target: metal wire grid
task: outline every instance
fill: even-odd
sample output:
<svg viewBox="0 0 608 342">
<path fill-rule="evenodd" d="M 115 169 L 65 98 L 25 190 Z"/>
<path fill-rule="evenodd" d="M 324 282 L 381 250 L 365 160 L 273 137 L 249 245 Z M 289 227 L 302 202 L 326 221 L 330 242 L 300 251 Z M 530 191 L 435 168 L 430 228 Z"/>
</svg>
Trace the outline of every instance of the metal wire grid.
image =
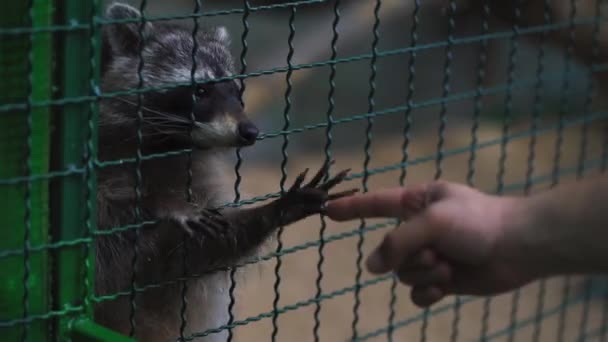
<svg viewBox="0 0 608 342">
<path fill-rule="evenodd" d="M 591 112 L 594 91 L 593 82 L 589 82 L 583 117 L 567 118 L 568 96 L 564 96 L 558 124 L 541 125 L 539 120 L 543 83 L 562 80 L 564 93 L 568 91 L 574 29 L 579 26 L 594 25 L 594 56 L 598 54 L 600 18 L 599 0 L 594 18 L 576 19 L 576 6 L 573 0 L 570 21 L 551 23 L 549 19 L 549 2 L 545 1 L 546 24 L 540 26 L 524 28 L 514 26 L 511 31 L 488 33 L 489 2 L 483 4 L 484 17 L 480 35 L 458 38 L 452 37 L 456 2 L 450 1 L 448 17 L 450 32 L 447 40 L 419 45 L 417 39 L 417 28 L 421 3 L 416 1 L 412 15 L 411 46 L 403 48 L 383 51 L 378 50 L 381 0 L 377 0 L 374 9 L 374 38 L 371 53 L 337 59 L 336 44 L 339 38 L 340 2 L 335 1 L 331 58 L 326 61 L 297 65 L 292 63 L 295 30 L 294 21 L 297 7 L 325 2 L 321 0 L 297 1 L 275 5 L 253 6 L 245 0 L 242 8 L 210 12 L 202 11 L 202 1 L 195 1 L 193 14 L 162 17 L 142 17 L 141 26 L 144 22 L 242 14 L 244 29 L 242 37 L 241 73 L 224 79 L 237 79 L 243 83 L 247 78 L 276 73 L 286 73 L 287 90 L 285 94 L 284 127 L 279 131 L 262 134 L 260 140 L 282 137 L 281 192 L 287 176 L 288 144 L 290 135 L 325 127 L 327 140 L 325 154 L 327 160 L 331 159 L 332 129 L 335 125 L 362 120 L 367 120 L 364 171 L 350 175 L 349 179 L 361 179 L 366 192 L 368 177 L 401 169 L 400 184 L 404 184 L 408 167 L 435 161 L 437 168 L 436 178 L 442 178 L 442 160 L 449 156 L 470 152 L 467 182 L 473 186 L 476 152 L 487 147 L 501 146 L 497 193 L 504 193 L 522 189 L 528 194 L 533 184 L 549 181 L 555 186 L 562 175 L 575 174 L 581 178 L 586 170 L 605 168 L 606 152 L 598 159 L 586 160 L 587 130 L 590 124 L 608 117 L 607 111 Z M 0 250 L 0 261 L 22 256 L 24 263 L 22 302 L 22 316 L 0 320 L 0 329 L 22 327 L 20 339 L 27 340 L 31 323 L 91 312 L 91 304 L 112 300 L 122 296 L 131 296 L 132 310 L 136 309 L 134 299 L 137 294 L 148 289 L 165 286 L 170 283 L 133 286 L 131 290 L 106 296 L 95 296 L 91 290 L 92 268 L 89 247 L 96 237 L 140 228 L 154 222 L 142 222 L 105 231 L 97 231 L 93 222 L 95 184 L 93 175 L 96 169 L 117 165 L 135 164 L 137 171 L 142 161 L 191 152 L 187 149 L 160 155 L 142 155 L 140 150 L 134 158 L 104 162 L 96 160 L 95 149 L 97 100 L 128 94 L 138 94 L 138 116 L 141 121 L 141 94 L 160 89 L 141 87 L 125 92 L 100 94 L 97 84 L 95 52 L 100 43 L 96 35 L 101 25 L 115 24 L 99 17 L 97 1 L 91 1 L 88 23 L 72 21 L 68 24 L 0 28 L 2 38 L 26 36 L 30 42 L 37 35 L 87 33 L 89 38 L 89 71 L 86 76 L 89 91 L 84 95 L 37 99 L 32 98 L 32 47 L 28 48 L 26 101 L 15 102 L 11 99 L 0 104 L 0 113 L 26 113 L 25 156 L 25 171 L 18 176 L 0 178 L 0 187 L 25 186 L 25 202 L 23 247 Z M 389 275 L 366 281 L 361 280 L 362 245 L 366 233 L 387 229 L 398 223 L 392 220 L 369 226 L 364 220 L 357 229 L 342 234 L 326 235 L 326 223 L 322 217 L 320 239 L 284 249 L 279 236 L 278 251 L 237 264 L 229 270 L 233 276 L 236 269 L 254 263 L 276 259 L 275 298 L 272 311 L 235 321 L 232 311 L 235 301 L 233 280 L 231 288 L 230 321 L 226 325 L 184 337 L 187 282 L 193 277 L 183 277 L 169 282 L 183 284 L 183 299 L 181 339 L 186 341 L 268 318 L 273 320 L 272 339 L 276 338 L 279 327 L 277 320 L 280 314 L 311 305 L 315 306 L 314 340 L 319 340 L 319 311 L 324 300 L 352 293 L 355 297 L 352 340 L 366 340 L 386 333 L 391 340 L 393 331 L 421 321 L 421 340 L 425 340 L 429 317 L 454 310 L 451 340 L 458 340 L 459 308 L 480 298 L 457 298 L 454 304 L 431 308 L 419 315 L 395 321 L 395 280 Z M 32 215 L 31 198 L 31 185 L 57 179 L 75 179 L 82 182 L 85 200 L 84 235 L 79 238 L 32 245 L 30 240 Z M 34 172 L 32 166 L 32 120 L 36 109 L 52 108 L 59 109 L 74 105 L 85 105 L 86 133 L 82 142 L 82 163 L 72 164 L 62 170 L 50 172 Z M 58 309 L 31 312 L 28 295 L 31 284 L 29 268 L 32 253 L 51 253 L 78 246 L 84 247 L 82 304 L 65 305 Z M 248 17 L 251 13 L 289 7 L 291 11 L 289 22 L 290 28 L 288 66 L 246 73 L 247 35 L 249 31 Z M 290 126 L 291 92 L 290 76 L 297 69 L 331 67 L 327 121 L 295 128 Z M 518 296 L 514 294 L 509 327 L 489 333 L 487 323 L 490 312 L 488 299 L 482 322 L 481 340 L 488 340 L 507 335 L 511 340 L 518 329 L 534 324 L 534 339 L 540 339 L 540 322 L 550 316 L 559 315 L 564 327 L 565 308 L 581 302 L 585 307 L 580 323 L 580 339 L 605 335 L 605 328 L 588 332 L 586 326 L 590 291 L 574 299 L 568 295 L 569 287 L 566 279 L 563 301 L 558 307 L 544 308 L 544 283 L 540 283 L 538 304 L 535 317 L 517 320 Z M 371 66 L 369 106 L 367 112 L 340 119 L 333 118 L 336 65 L 369 59 Z M 317 291 L 314 298 L 279 307 L 281 257 L 310 248 L 319 248 Z M 321 285 L 324 245 L 349 237 L 358 237 L 358 269 L 354 285 L 330 292 L 323 292 Z M 404 105 L 377 110 L 374 103 L 376 63 L 379 58 L 410 54 L 408 92 Z M 402 162 L 370 169 L 373 120 L 399 113 L 405 114 L 403 154 Z M 414 102 L 415 58 L 420 51 L 446 48 L 442 97 Z M 375 331 L 361 333 L 358 329 L 359 292 L 364 288 L 392 280 L 389 324 Z M 437 154 L 414 159 L 408 157 L 409 132 L 415 110 L 440 105 L 440 121 Z M 450 72 L 453 46 L 476 43 L 481 45 L 477 84 L 474 90 L 450 94 Z M 448 150 L 443 148 L 449 103 L 473 98 L 475 103 L 471 145 Z M 506 93 L 503 137 L 479 142 L 477 135 L 483 96 Z M 507 83 L 492 87 L 482 87 L 487 62 L 486 48 L 489 40 L 510 39 L 512 44 Z M 549 32 L 568 29 L 571 34 L 566 55 L 567 64 L 563 75 L 544 75 L 544 41 Z M 531 137 L 526 180 L 520 184 L 503 184 L 507 144 L 512 141 Z M 537 74 L 531 78 L 515 78 L 513 72 L 517 54 L 517 39 L 523 35 L 541 34 Z M 521 132 L 509 133 L 512 94 L 516 89 L 535 89 L 535 101 L 530 130 Z M 557 131 L 555 163 L 552 173 L 533 177 L 536 136 Z M 577 167 L 566 168 L 559 165 L 563 129 L 572 126 L 581 126 L 580 158 Z M 241 156 L 237 150 L 235 201 L 226 205 L 240 206 L 278 197 L 280 192 L 244 200 L 239 193 Z M 592 64 L 589 73 L 589 79 L 595 72 L 606 71 L 607 64 Z M 34 8 L 40 1 L 29 1 L 29 17 L 32 22 Z M 131 335 L 137 329 L 131 315 Z M 167 84 L 160 88 L 169 89 L 180 85 Z M 139 8 L 145 13 L 146 1 Z M 195 23 L 193 34 L 199 29 Z M 140 77 L 143 65 L 139 64 Z M 563 339 L 563 330 L 558 333 Z"/>
</svg>

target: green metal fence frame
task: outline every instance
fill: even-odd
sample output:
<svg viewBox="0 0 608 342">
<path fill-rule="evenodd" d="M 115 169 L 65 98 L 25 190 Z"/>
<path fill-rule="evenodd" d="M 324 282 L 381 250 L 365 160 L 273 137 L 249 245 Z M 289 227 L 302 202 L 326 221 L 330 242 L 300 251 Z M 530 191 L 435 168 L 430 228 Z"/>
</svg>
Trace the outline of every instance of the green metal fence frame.
<svg viewBox="0 0 608 342">
<path fill-rule="evenodd" d="M 54 194 L 53 202 L 61 204 L 55 209 L 54 226 L 59 228 L 58 235 L 62 241 L 86 238 L 95 227 L 94 200 L 89 196 L 95 196 L 95 191 L 91 192 L 94 180 L 94 169 L 90 167 L 94 153 L 83 160 L 89 149 L 94 152 L 96 129 L 91 129 L 88 119 L 94 120 L 96 116 L 95 102 L 86 103 L 68 104 L 61 107 L 57 116 L 57 168 L 64 169 L 75 166 L 86 170 L 84 177 L 74 176 L 62 178 Z M 60 97 L 94 95 L 91 90 L 97 77 L 95 68 L 96 58 L 94 48 L 99 37 L 95 35 L 96 30 L 92 30 L 90 34 L 86 31 L 67 32 L 59 42 L 57 51 L 62 56 L 58 59 L 63 64 L 58 67 L 57 80 L 61 86 Z M 94 254 L 93 245 L 86 244 L 82 246 L 67 246 L 57 251 L 56 273 L 57 277 L 56 297 L 59 304 L 55 309 L 61 310 L 64 305 L 81 306 L 80 311 L 87 317 L 91 317 L 90 294 L 94 278 L 91 260 Z M 97 10 L 93 1 L 63 1 L 63 12 L 58 14 L 58 21 L 65 24 L 75 21 L 96 27 L 93 21 Z M 65 320 L 61 319 L 58 329 L 58 336 L 64 336 L 69 333 Z M 87 231 L 83 232 L 82 221 L 87 223 Z"/>
</svg>

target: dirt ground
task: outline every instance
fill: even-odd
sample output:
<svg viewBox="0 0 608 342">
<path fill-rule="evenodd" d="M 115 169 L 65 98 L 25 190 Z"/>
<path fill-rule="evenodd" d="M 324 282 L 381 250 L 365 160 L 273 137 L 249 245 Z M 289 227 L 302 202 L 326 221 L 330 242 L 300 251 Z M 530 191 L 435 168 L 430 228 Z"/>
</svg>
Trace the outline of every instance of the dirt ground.
<svg viewBox="0 0 608 342">
<path fill-rule="evenodd" d="M 280 341 L 313 341 L 315 302 L 317 267 L 319 256 L 318 243 L 320 224 L 320 217 L 313 217 L 285 229 L 282 239 L 284 249 L 311 242 L 310 246 L 286 254 L 281 259 L 278 307 L 283 309 L 276 322 L 278 329 L 276 339 Z M 344 341 L 352 337 L 355 301 L 353 287 L 357 270 L 357 251 L 358 235 L 354 233 L 343 239 L 333 239 L 324 246 L 321 285 L 323 294 L 331 297 L 321 300 L 318 335 L 322 341 Z M 246 268 L 245 279 L 237 285 L 237 322 L 264 314 L 261 318 L 234 329 L 236 341 L 256 341 L 269 340 L 274 328 L 271 315 L 274 293 L 276 258 Z M 540 326 L 540 341 L 556 341 L 561 319 L 567 341 L 579 337 L 584 304 L 581 298 L 581 278 L 572 278 L 572 285 L 565 310 L 559 310 L 562 304 L 564 280 L 560 278 L 547 280 L 543 316 Z M 462 305 L 454 331 L 454 298 L 450 297 L 432 307 L 426 336 L 428 341 L 447 341 L 453 333 L 462 341 L 479 339 L 483 315 L 484 299 L 474 298 Z M 358 337 L 388 326 L 391 296 L 391 279 L 367 286 L 361 289 L 357 328 Z M 495 191 L 500 152 L 500 127 L 482 127 L 479 132 L 479 143 L 490 142 L 478 151 L 475 164 L 475 184 L 483 190 Z M 411 304 L 407 286 L 396 285 L 395 321 L 400 327 L 394 331 L 394 339 L 400 341 L 412 341 L 421 339 L 422 311 Z M 450 131 L 446 136 L 446 150 L 462 152 L 445 157 L 442 179 L 466 181 L 469 153 L 465 150 L 470 143 L 470 128 Z M 407 182 L 413 183 L 432 179 L 436 171 L 434 159 L 425 160 L 420 158 L 436 155 L 436 135 L 430 135 L 412 138 L 409 148 L 412 165 L 408 169 Z M 507 150 L 508 156 L 504 178 L 507 192 L 521 194 L 527 166 L 529 138 L 525 137 L 510 140 Z M 534 319 L 539 297 L 539 283 L 533 283 L 521 290 L 516 313 L 518 327 L 513 337 L 515 341 L 531 341 L 535 328 Z M 254 197 L 277 190 L 281 174 L 278 166 L 256 164 L 244 170 L 243 189 Z M 534 177 L 538 177 L 533 191 L 549 187 L 554 156 L 556 134 L 548 132 L 538 137 L 536 152 Z M 494 297 L 489 304 L 488 333 L 493 340 L 507 340 L 513 293 Z M 560 165 L 562 170 L 561 182 L 574 180 L 581 138 L 579 125 L 565 131 Z M 398 163 L 401 159 L 401 139 L 376 137 L 372 146 L 370 169 Z M 587 177 L 597 172 L 602 140 L 600 124 L 589 128 L 587 158 L 590 170 L 586 172 Z M 362 152 L 338 151 L 333 154 L 337 160 L 334 170 L 352 167 L 355 174 L 361 172 L 363 156 Z M 289 161 L 289 183 L 298 171 L 306 167 L 315 168 L 324 160 L 320 150 L 315 156 L 299 156 Z M 591 297 L 586 330 L 590 335 L 599 328 L 601 320 L 602 297 Z M 400 168 L 393 171 L 377 174 L 369 178 L 369 190 L 398 184 Z M 389 230 L 391 225 L 365 234 L 362 247 L 363 259 L 376 246 L 384 234 Z M 359 226 L 359 220 L 340 224 L 328 221 L 325 237 L 355 231 Z M 361 177 L 345 183 L 343 187 L 361 186 Z M 361 281 L 365 282 L 375 278 L 363 269 Z M 381 332 L 373 340 L 387 340 L 387 333 Z M 268 252 L 276 248 L 276 241 L 269 243 Z M 598 339 L 587 336 L 585 340 L 592 341 Z M 528 129 L 515 126 L 514 131 Z M 377 221 L 368 221 L 369 226 Z"/>
</svg>

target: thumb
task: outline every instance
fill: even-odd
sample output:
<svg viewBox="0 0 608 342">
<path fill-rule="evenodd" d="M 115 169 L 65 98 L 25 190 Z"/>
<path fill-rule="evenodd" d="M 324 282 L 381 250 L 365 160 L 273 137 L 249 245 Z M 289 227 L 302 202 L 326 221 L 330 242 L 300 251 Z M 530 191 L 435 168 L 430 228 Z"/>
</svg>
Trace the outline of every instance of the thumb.
<svg viewBox="0 0 608 342">
<path fill-rule="evenodd" d="M 432 242 L 434 235 L 434 229 L 428 223 L 426 215 L 422 214 L 414 217 L 407 222 L 403 223 L 385 236 L 382 242 L 372 253 L 368 258 L 366 263 L 369 271 L 376 274 L 385 273 L 396 269 L 409 257 L 414 255 L 423 248 Z"/>
</svg>

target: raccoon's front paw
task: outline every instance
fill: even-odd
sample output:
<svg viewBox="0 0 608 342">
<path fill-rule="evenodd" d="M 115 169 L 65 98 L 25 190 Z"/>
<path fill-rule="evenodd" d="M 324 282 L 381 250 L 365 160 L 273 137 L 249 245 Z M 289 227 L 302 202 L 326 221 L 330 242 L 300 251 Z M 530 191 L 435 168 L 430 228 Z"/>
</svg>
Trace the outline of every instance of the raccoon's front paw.
<svg viewBox="0 0 608 342">
<path fill-rule="evenodd" d="M 227 231 L 229 227 L 229 223 L 219 211 L 214 209 L 199 209 L 193 211 L 187 215 L 175 218 L 179 225 L 191 236 L 199 234 L 208 238 L 218 238 L 220 234 Z"/>
<path fill-rule="evenodd" d="M 325 203 L 331 200 L 352 195 L 358 191 L 358 188 L 332 194 L 329 194 L 329 191 L 344 180 L 350 171 L 350 169 L 344 170 L 340 172 L 334 177 L 322 183 L 321 181 L 327 173 L 329 168 L 334 162 L 333 160 L 324 164 L 313 178 L 306 185 L 302 186 L 309 168 L 307 169 L 298 176 L 291 188 L 277 201 L 283 225 L 297 221 L 311 215 L 323 212 Z"/>
</svg>

